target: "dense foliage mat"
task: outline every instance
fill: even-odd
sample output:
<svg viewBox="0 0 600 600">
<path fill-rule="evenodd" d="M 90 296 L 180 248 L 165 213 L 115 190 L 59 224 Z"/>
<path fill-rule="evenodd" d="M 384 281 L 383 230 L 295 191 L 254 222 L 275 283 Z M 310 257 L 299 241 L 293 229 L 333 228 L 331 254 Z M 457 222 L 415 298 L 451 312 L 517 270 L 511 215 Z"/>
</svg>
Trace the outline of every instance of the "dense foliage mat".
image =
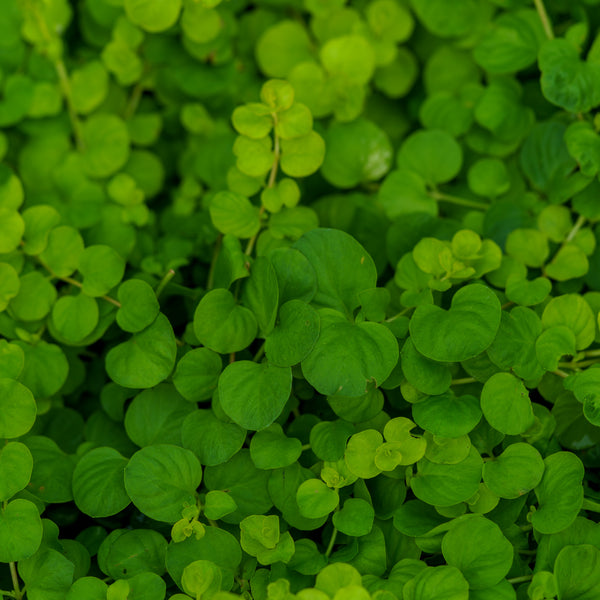
<svg viewBox="0 0 600 600">
<path fill-rule="evenodd" d="M 600 1 L 594 0 L 457 0 L 1 0 L 0 22 L 0 597 L 33 600 L 369 600 L 598 600 L 600 596 L 600 181 Z"/>
</svg>

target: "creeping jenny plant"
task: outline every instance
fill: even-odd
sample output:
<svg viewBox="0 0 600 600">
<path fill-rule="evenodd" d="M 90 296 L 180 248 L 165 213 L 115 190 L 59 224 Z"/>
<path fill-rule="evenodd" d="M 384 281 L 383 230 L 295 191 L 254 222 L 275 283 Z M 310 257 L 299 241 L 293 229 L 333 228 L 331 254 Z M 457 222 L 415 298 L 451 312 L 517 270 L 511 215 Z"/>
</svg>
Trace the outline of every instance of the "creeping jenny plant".
<svg viewBox="0 0 600 600">
<path fill-rule="evenodd" d="M 0 597 L 33 600 L 594 600 L 600 599 L 600 247 L 600 6 L 594 0 L 431 0 L 1 0 L 0 40 Z"/>
</svg>

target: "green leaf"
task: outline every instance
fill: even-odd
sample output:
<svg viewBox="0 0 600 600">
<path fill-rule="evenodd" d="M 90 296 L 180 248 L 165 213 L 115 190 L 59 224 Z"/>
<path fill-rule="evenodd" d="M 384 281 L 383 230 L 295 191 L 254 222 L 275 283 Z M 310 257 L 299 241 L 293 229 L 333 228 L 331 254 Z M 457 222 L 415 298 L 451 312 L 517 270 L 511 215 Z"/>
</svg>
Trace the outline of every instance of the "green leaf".
<svg viewBox="0 0 600 600">
<path fill-rule="evenodd" d="M 578 163 L 581 173 L 589 177 L 594 177 L 600 169 L 600 138 L 591 126 L 587 123 L 579 121 L 570 125 L 565 132 L 565 140 L 569 153 Z"/>
<path fill-rule="evenodd" d="M 339 502 L 339 497 L 337 491 L 331 489 L 319 479 L 308 479 L 299 486 L 296 495 L 296 500 L 302 516 L 313 519 L 323 517 L 332 512 L 337 506 Z"/>
<path fill-rule="evenodd" d="M 66 600 L 76 600 L 80 599 L 89 600 L 105 600 L 107 596 L 108 585 L 98 578 L 91 576 L 85 576 L 74 581 L 66 596 Z"/>
<path fill-rule="evenodd" d="M 55 303 L 52 309 L 52 320 L 57 332 L 66 342 L 77 343 L 82 341 L 93 332 L 97 325 L 99 320 L 99 308 L 96 300 L 82 293 L 79 294 L 63 296 Z"/>
<path fill-rule="evenodd" d="M 448 182 L 456 177 L 462 167 L 462 149 L 450 134 L 441 130 L 421 130 L 414 133 L 404 140 L 397 157 L 398 167 L 419 174 L 427 184 L 436 184 Z"/>
<path fill-rule="evenodd" d="M 375 460 L 377 449 L 382 445 L 383 439 L 382 434 L 373 429 L 367 429 L 351 436 L 348 442 L 344 458 L 348 469 L 355 475 L 363 479 L 368 479 L 376 476 L 382 471 L 375 465 Z"/>
<path fill-rule="evenodd" d="M 227 423 L 218 419 L 211 410 L 198 410 L 185 417 L 181 431 L 182 444 L 186 448 L 193 451 L 203 465 L 210 466 L 219 465 L 226 462 L 241 449 L 246 437 L 246 431 L 234 423 Z"/>
<path fill-rule="evenodd" d="M 536 229 L 515 229 L 509 235 L 506 242 L 506 251 L 508 255 L 518 260 L 529 267 L 541 267 L 549 256 L 549 248 L 546 234 Z"/>
<path fill-rule="evenodd" d="M 562 531 L 574 521 L 581 508 L 583 501 L 583 492 L 582 481 L 584 474 L 584 467 L 581 461 L 575 454 L 568 452 L 557 452 L 544 458 L 545 470 L 541 482 L 534 490 L 539 503 L 538 509 L 533 513 L 531 521 L 535 530 L 544 534 L 550 534 Z"/>
<path fill-rule="evenodd" d="M 29 431 L 34 424 L 37 410 L 36 403 L 34 397 L 29 389 L 15 380 L 4 377 L 0 379 L 0 437 L 8 439 L 20 437 Z"/>
<path fill-rule="evenodd" d="M 444 537 L 442 541 L 442 553 L 448 564 L 459 569 L 469 584 L 470 589 L 482 589 L 497 585 L 508 573 L 513 563 L 513 548 L 511 543 L 503 534 L 498 525 L 482 517 L 472 517 L 456 523 Z"/>
<path fill-rule="evenodd" d="M 258 469 L 273 469 L 285 467 L 293 463 L 300 457 L 302 450 L 302 443 L 296 438 L 287 438 L 279 424 L 274 423 L 268 427 L 254 434 L 250 443 L 250 453 L 252 460 Z"/>
<path fill-rule="evenodd" d="M 25 499 L 15 499 L 0 510 L 0 562 L 6 563 L 20 561 L 33 555 L 39 547 L 42 540 L 43 529 L 38 510 L 35 504 Z"/>
<path fill-rule="evenodd" d="M 287 138 L 283 138 L 281 142 L 281 168 L 284 173 L 291 177 L 306 177 L 313 174 L 320 168 L 323 163 L 325 155 L 325 140 L 317 133 L 313 131 L 300 137 Z"/>
<path fill-rule="evenodd" d="M 490 490 L 501 498 L 514 499 L 528 493 L 540 483 L 545 467 L 542 457 L 536 448 L 526 443 L 517 442 L 507 447 L 502 454 L 491 461 L 485 463 L 483 469 L 483 480 Z"/>
<path fill-rule="evenodd" d="M 250 238 L 258 233 L 261 226 L 259 209 L 250 202 L 245 196 L 229 191 L 220 191 L 212 198 L 209 209 L 212 221 L 216 228 L 222 233 L 235 235 L 236 237 L 244 239 Z"/>
<path fill-rule="evenodd" d="M 6 309 L 12 298 L 17 296 L 21 285 L 17 271 L 10 264 L 2 262 L 0 265 L 0 312 Z"/>
<path fill-rule="evenodd" d="M 233 148 L 234 155 L 237 157 L 236 166 L 243 173 L 252 177 L 262 177 L 270 171 L 275 160 L 275 156 L 272 150 L 272 142 L 270 137 L 265 137 L 258 140 L 242 136 L 238 136 L 235 141 Z M 241 204 L 238 200 L 237 204 Z M 229 195 L 229 192 L 224 193 Z"/>
<path fill-rule="evenodd" d="M 261 104 L 249 104 L 237 107 L 233 112 L 232 117 L 232 123 L 237 132 L 248 137 L 255 139 L 263 138 L 269 134 L 273 126 L 273 121 L 270 115 L 265 113 L 265 108 L 267 113 L 269 108 Z"/>
<path fill-rule="evenodd" d="M 78 231 L 74 228 L 69 226 L 58 226 L 49 233 L 47 246 L 39 257 L 43 264 L 47 266 L 54 275 L 60 277 L 66 277 L 71 275 L 79 266 L 80 259 L 84 250 L 84 243 L 82 238 Z"/>
<path fill-rule="evenodd" d="M 181 518 L 181 512 L 184 507 L 194 505 L 196 501 L 195 496 L 202 477 L 202 471 L 199 461 L 190 450 L 167 444 L 157 444 L 140 449 L 134 454 L 125 468 L 125 488 L 134 505 L 141 511 L 152 519 L 173 524 Z"/>
<path fill-rule="evenodd" d="M 563 548 L 558 554 L 554 567 L 558 597 L 562 600 L 593 600 L 600 592 L 600 550 L 595 546 L 587 544 L 570 545 Z"/>
<path fill-rule="evenodd" d="M 237 509 L 237 505 L 233 499 L 228 493 L 217 490 L 207 492 L 203 509 L 203 510 L 206 517 L 213 520 L 217 520 L 233 512 Z"/>
<path fill-rule="evenodd" d="M 434 305 L 422 305 L 417 307 L 409 325 L 412 340 L 417 350 L 428 358 L 442 362 L 452 362 L 463 361 L 476 356 L 490 346 L 499 328 L 501 314 L 500 303 L 495 294 L 486 286 L 474 284 L 463 287 L 454 294 L 450 309 L 446 311 Z"/>
<path fill-rule="evenodd" d="M 93 449 L 82 457 L 77 464 L 73 473 L 73 495 L 75 503 L 82 512 L 94 518 L 106 517 L 116 514 L 129 505 L 130 499 L 125 489 L 124 480 L 124 469 L 128 462 L 118 451 L 109 447 L 102 447 Z"/>
<path fill-rule="evenodd" d="M 161 575 L 165 572 L 164 564 L 167 545 L 165 538 L 159 532 L 149 529 L 139 529 L 129 530 L 117 529 L 112 532 L 103 542 L 98 551 L 98 559 L 99 565 L 104 572 L 112 578 L 117 579 L 121 577 L 128 579 L 150 572 Z"/>
<path fill-rule="evenodd" d="M 33 465 L 33 458 L 27 446 L 19 442 L 7 442 L 0 451 L 0 501 L 4 502 L 8 500 L 18 492 L 25 488 L 29 482 L 31 476 Z"/>
<path fill-rule="evenodd" d="M 105 295 L 114 287 L 121 282 L 125 269 L 125 261 L 112 247 L 104 245 L 94 245 L 86 247 L 81 255 L 78 268 L 83 277 L 82 291 L 89 296 L 96 297 Z"/>
<path fill-rule="evenodd" d="M 290 368 L 283 368 L 274 366 L 267 363 L 259 364 L 247 360 L 233 362 L 226 367 L 220 377 L 218 386 L 220 402 L 224 412 L 236 423 L 248 430 L 259 430 L 268 427 L 281 413 L 291 393 L 292 374 Z"/>
<path fill-rule="evenodd" d="M 583 277 L 589 270 L 589 264 L 588 259 L 584 252 L 574 243 L 568 243 L 561 247 L 550 263 L 545 268 L 545 274 L 556 281 L 566 281 L 572 279 Z"/>
<path fill-rule="evenodd" d="M 509 276 L 506 282 L 506 293 L 507 299 L 521 306 L 534 306 L 543 302 L 550 293 L 553 285 L 547 277 L 539 277 L 529 281 L 518 274 Z"/>
<path fill-rule="evenodd" d="M 354 427 L 349 423 L 342 420 L 336 420 L 334 421 L 325 421 L 318 423 L 311 429 L 309 440 L 312 450 L 317 457 L 325 461 L 335 461 L 343 459 L 347 441 L 354 431 Z"/>
<path fill-rule="evenodd" d="M 148 446 L 155 443 L 163 443 L 180 445 L 181 439 L 181 426 L 183 421 L 189 413 L 195 410 L 194 406 L 179 395 L 172 385 L 164 383 L 138 394 L 128 406 L 124 422 L 125 429 L 130 439 L 140 447 Z"/>
<path fill-rule="evenodd" d="M 595 335 L 595 326 L 593 313 L 589 305 L 582 296 L 575 294 L 567 294 L 554 298 L 546 305 L 542 314 L 542 323 L 545 330 L 555 326 L 564 326 L 570 329 L 575 336 L 576 344 L 576 348 L 579 350 L 586 348 L 593 342 Z"/>
<path fill-rule="evenodd" d="M 278 114 L 277 121 L 275 128 L 276 133 L 282 140 L 297 138 L 303 138 L 311 132 L 313 124 L 313 119 L 310 110 L 305 104 L 295 102 L 292 106 Z"/>
<path fill-rule="evenodd" d="M 0 340 L 0 377 L 3 377 L 11 379 L 17 379 L 24 368 L 25 356 L 22 348 L 16 344 L 8 342 L 5 340 Z"/>
<path fill-rule="evenodd" d="M 492 26 L 476 47 L 473 54 L 475 61 L 488 72 L 498 74 L 504 74 L 515 73 L 532 65 L 536 62 L 539 48 L 546 38 L 537 12 L 531 9 L 520 9 L 520 10 L 502 13 L 495 19 Z"/>
<path fill-rule="evenodd" d="M 174 334 L 170 323 L 166 316 L 160 313 L 152 324 L 138 333 L 134 334 L 131 339 L 112 348 L 106 355 L 106 371 L 113 381 L 126 388 L 149 388 L 156 385 L 168 377 L 175 365 L 176 353 L 176 346 Z"/>
<path fill-rule="evenodd" d="M 79 68 L 72 71 L 70 77 L 72 101 L 75 109 L 79 114 L 88 114 L 94 111 L 104 100 L 108 92 L 109 82 L 109 77 L 106 70 L 100 61 L 90 61 Z"/>
<path fill-rule="evenodd" d="M 182 574 L 182 586 L 184 591 L 188 594 L 192 594 L 199 598 L 206 594 L 206 597 L 211 597 L 221 589 L 222 575 L 220 568 L 210 560 L 195 560 L 185 567 Z"/>
<path fill-rule="evenodd" d="M 436 201 L 427 192 L 425 182 L 419 174 L 405 169 L 391 171 L 383 181 L 378 192 L 378 199 L 388 217 L 393 220 L 403 215 L 418 212 L 437 216 L 438 210 Z"/>
<path fill-rule="evenodd" d="M 359 292 L 376 287 L 377 273 L 374 262 L 363 246 L 348 234 L 342 231 L 331 229 L 315 229 L 305 234 L 292 247 L 298 250 L 306 257 L 316 273 L 317 292 L 312 299 L 313 303 L 319 306 L 332 308 L 350 316 L 360 304 Z"/>
<path fill-rule="evenodd" d="M 178 392 L 187 400 L 194 402 L 199 402 L 210 399 L 217 386 L 219 376 L 222 369 L 222 362 L 220 356 L 208 348 L 197 348 L 191 350 L 182 356 L 178 362 L 173 377 L 173 383 Z"/>
<path fill-rule="evenodd" d="M 155 293 L 149 284 L 140 279 L 128 279 L 121 284 L 117 292 L 117 297 L 122 306 L 117 310 L 116 319 L 118 326 L 125 331 L 132 333 L 136 333 L 141 331 L 150 325 L 156 318 L 160 310 L 160 306 Z"/>
<path fill-rule="evenodd" d="M 82 136 L 85 149 L 83 156 L 83 167 L 87 176 L 95 178 L 104 178 L 114 174 L 125 165 L 130 156 L 129 135 L 125 122 L 120 118 L 111 114 L 94 114 L 82 126 Z M 130 0 L 138 3 L 150 4 L 160 0 Z"/>
<path fill-rule="evenodd" d="M 558 367 L 558 363 L 561 357 L 565 355 L 574 356 L 576 352 L 576 339 L 572 330 L 565 326 L 561 325 L 557 325 L 549 328 L 542 332 L 535 342 L 535 348 L 537 359 L 545 370 L 550 371 L 555 371 Z"/>
<path fill-rule="evenodd" d="M 124 0 L 124 5 L 127 16 L 132 22 L 147 31 L 154 33 L 160 32 L 166 30 L 176 23 L 182 6 L 182 0 Z"/>
<path fill-rule="evenodd" d="M 25 357 L 25 365 L 18 379 L 31 391 L 35 398 L 47 398 L 58 392 L 66 381 L 69 371 L 69 365 L 64 352 L 59 346 L 42 341 L 34 345 L 19 341 L 13 342 L 22 349 Z"/>
<path fill-rule="evenodd" d="M 250 276 L 245 282 L 242 298 L 243 304 L 253 312 L 258 324 L 261 337 L 266 337 L 272 332 L 276 320 L 279 296 L 278 282 L 275 270 L 267 257 L 259 256 L 255 260 L 250 268 Z"/>
<path fill-rule="evenodd" d="M 366 535 L 371 531 L 375 514 L 372 506 L 366 501 L 360 498 L 349 498 L 344 503 L 342 509 L 334 514 L 332 519 L 334 527 L 344 534 L 355 537 Z"/>
<path fill-rule="evenodd" d="M 237 305 L 234 296 L 226 289 L 216 289 L 208 292 L 202 299 L 195 310 L 193 323 L 195 335 L 201 343 L 212 350 L 223 354 L 240 351 L 248 346 L 256 336 L 258 326 L 254 314 L 247 308 Z"/>
<path fill-rule="evenodd" d="M 0 254 L 5 253 L 10 253 L 18 247 L 25 231 L 25 223 L 22 217 L 17 210 L 10 208 L 0 207 Z"/>
<path fill-rule="evenodd" d="M 417 463 L 417 473 L 411 480 L 410 485 L 416 497 L 429 504 L 436 506 L 451 506 L 460 502 L 464 502 L 470 498 L 477 492 L 481 478 L 483 462 L 480 455 L 472 446 L 466 459 L 456 464 L 439 464 L 424 458 Z"/>
<path fill-rule="evenodd" d="M 293 86 L 287 81 L 283 79 L 272 79 L 263 84 L 260 91 L 260 98 L 271 111 L 279 112 L 287 110 L 293 105 L 295 94 Z"/>
<path fill-rule="evenodd" d="M 20 286 L 16 295 L 12 299 L 9 304 L 9 309 L 16 319 L 22 321 L 36 321 L 45 317 L 50 311 L 56 299 L 57 295 L 56 289 L 48 279 L 39 271 L 32 271 L 20 277 Z"/>
<path fill-rule="evenodd" d="M 397 341 L 389 329 L 377 323 L 365 322 L 354 324 L 348 322 L 342 314 L 328 309 L 322 309 L 320 313 L 321 321 L 321 330 L 320 335 L 312 351 L 301 363 L 303 374 L 309 382 L 320 393 L 329 396 L 340 394 L 347 396 L 358 396 L 366 393 L 369 383 L 374 381 L 377 386 L 387 379 L 398 361 L 399 354 Z"/>
<path fill-rule="evenodd" d="M 482 414 L 479 404 L 479 400 L 475 397 L 470 395 L 456 396 L 450 392 L 445 394 L 431 397 L 414 405 L 412 411 L 413 418 L 419 426 L 437 436 L 446 437 L 459 437 L 472 431 L 480 421 Z"/>
<path fill-rule="evenodd" d="M 452 566 L 440 566 L 436 567 L 428 567 L 420 571 L 417 575 L 407 582 L 403 589 L 403 600 L 435 600 L 441 597 L 450 600 L 467 600 L 470 598 L 469 591 L 469 585 L 460 571 L 456 568 Z"/>
<path fill-rule="evenodd" d="M 320 52 L 321 61 L 327 72 L 332 76 L 341 78 L 351 83 L 361 85 L 368 83 L 372 76 L 375 68 L 375 53 L 366 38 L 360 35 L 344 35 L 330 40 L 323 45 Z"/>
<path fill-rule="evenodd" d="M 336 562 L 328 565 L 316 576 L 315 588 L 324 592 L 330 597 L 334 597 L 337 591 L 341 588 L 349 585 L 356 586 L 361 586 L 361 576 L 358 570 L 350 565 L 342 562 Z"/>
<path fill-rule="evenodd" d="M 442 394 L 450 387 L 452 376 L 450 369 L 447 365 L 428 359 L 419 353 L 415 348 L 411 338 L 408 338 L 402 349 L 401 356 L 401 363 L 402 371 L 407 380 L 416 388 L 425 394 L 434 395 Z"/>
<path fill-rule="evenodd" d="M 441 37 L 456 37 L 465 35 L 470 32 L 474 24 L 477 20 L 478 13 L 481 7 L 477 0 L 459 0 L 454 6 L 452 12 L 448 12 L 447 6 L 443 0 L 411 0 L 411 5 L 417 16 L 421 22 L 431 33 Z M 417 600 L 417 596 L 413 599 L 412 597 L 405 600 Z M 421 600 L 425 600 L 424 596 Z"/>
<path fill-rule="evenodd" d="M 319 336 L 320 330 L 320 319 L 318 313 L 308 304 L 300 300 L 291 300 L 281 305 L 279 310 L 278 323 L 267 337 L 265 343 L 265 353 L 268 359 L 273 365 L 281 367 L 290 367 L 299 363 L 311 352 Z"/>
<path fill-rule="evenodd" d="M 545 42 L 540 49 L 538 59 L 540 69 L 542 73 L 541 80 L 541 88 L 546 100 L 570 112 L 577 113 L 584 113 L 589 111 L 600 103 L 600 86 L 597 82 L 600 75 L 600 64 L 593 62 L 586 62 L 581 60 L 575 47 L 565 39 L 553 39 Z"/>
<path fill-rule="evenodd" d="M 65 596 L 73 581 L 75 573 L 75 564 L 56 549 L 50 548 L 43 549 L 27 559 L 19 562 L 19 574 L 25 583 L 28 597 L 32 600 L 40 599 L 55 600 L 62 600 Z"/>
<path fill-rule="evenodd" d="M 204 482 L 208 490 L 227 490 L 238 506 L 238 510 L 224 518 L 225 523 L 239 523 L 244 517 L 254 514 L 264 514 L 269 511 L 273 503 L 267 488 L 267 483 L 271 473 L 257 469 L 251 459 L 249 450 L 242 449 L 223 465 L 206 467 Z"/>
<path fill-rule="evenodd" d="M 507 192 L 510 187 L 510 182 L 508 172 L 503 162 L 498 159 L 488 158 L 484 158 L 477 161 L 470 167 L 467 176 L 469 188 L 474 193 L 480 196 L 492 198 L 499 196 Z"/>
<path fill-rule="evenodd" d="M 481 408 L 484 415 L 489 424 L 500 432 L 511 435 L 516 435 L 524 432 L 534 424 L 534 416 L 530 399 L 527 390 L 521 381 L 509 373 L 498 373 L 491 376 L 486 382 L 481 393 Z"/>
<path fill-rule="evenodd" d="M 337 187 L 345 189 L 352 188 L 360 184 L 378 180 L 389 171 L 392 161 L 392 148 L 385 132 L 372 122 L 365 119 L 360 118 L 348 123 L 332 123 L 325 133 L 326 154 L 321 171 L 326 180 Z"/>
<path fill-rule="evenodd" d="M 312 43 L 304 27 L 296 21 L 288 20 L 282 20 L 265 30 L 256 43 L 255 52 L 259 68 L 269 77 L 286 77 L 295 65 L 312 59 Z"/>
</svg>

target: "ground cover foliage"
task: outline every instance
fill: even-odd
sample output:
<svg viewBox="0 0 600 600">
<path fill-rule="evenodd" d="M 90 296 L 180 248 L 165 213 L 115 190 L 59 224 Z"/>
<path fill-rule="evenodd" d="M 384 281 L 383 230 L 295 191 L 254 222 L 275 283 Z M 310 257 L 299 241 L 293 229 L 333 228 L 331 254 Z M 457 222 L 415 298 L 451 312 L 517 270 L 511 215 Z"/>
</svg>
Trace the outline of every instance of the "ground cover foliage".
<svg viewBox="0 0 600 600">
<path fill-rule="evenodd" d="M 223 0 L 3 0 L 0 18 L 0 597 L 32 600 L 224 600 L 241 597 L 257 600 L 597 600 L 600 596 L 600 329 L 600 230 L 600 119 L 600 3 L 596 0 L 452 0 Z"/>
</svg>

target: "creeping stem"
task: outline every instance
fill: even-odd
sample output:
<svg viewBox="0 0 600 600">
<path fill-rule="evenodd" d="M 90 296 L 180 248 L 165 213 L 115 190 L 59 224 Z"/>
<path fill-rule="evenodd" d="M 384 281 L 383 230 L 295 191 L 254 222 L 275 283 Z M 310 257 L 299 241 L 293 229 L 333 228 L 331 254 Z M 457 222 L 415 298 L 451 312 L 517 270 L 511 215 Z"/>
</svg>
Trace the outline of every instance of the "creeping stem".
<svg viewBox="0 0 600 600">
<path fill-rule="evenodd" d="M 554 39 L 554 35 L 553 28 L 544 5 L 543 0 L 534 0 L 534 4 L 538 13 L 541 22 L 546 35 L 548 39 Z"/>
</svg>

